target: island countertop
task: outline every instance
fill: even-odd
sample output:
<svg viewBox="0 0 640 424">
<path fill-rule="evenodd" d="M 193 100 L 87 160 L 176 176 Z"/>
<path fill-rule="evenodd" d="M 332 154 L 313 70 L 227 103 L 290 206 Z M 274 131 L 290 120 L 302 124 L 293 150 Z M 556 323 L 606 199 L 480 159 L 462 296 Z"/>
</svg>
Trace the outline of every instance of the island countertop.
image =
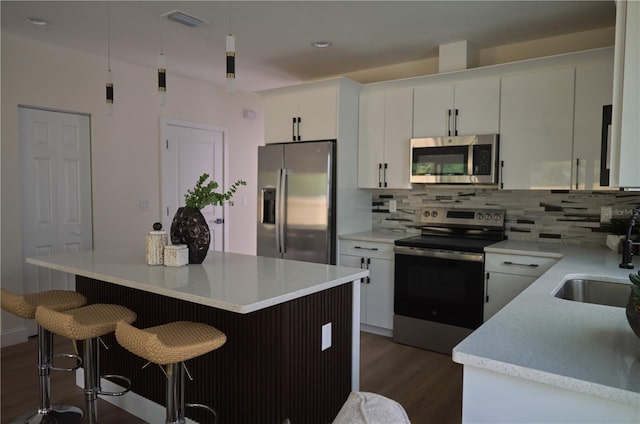
<svg viewBox="0 0 640 424">
<path fill-rule="evenodd" d="M 619 269 L 620 255 L 603 248 L 580 247 L 535 243 L 504 241 L 486 248 L 486 252 L 521 254 L 562 258 L 557 263 L 499 312 L 453 349 L 453 360 L 458 363 L 537 382 L 640 407 L 640 342 L 627 323 L 624 308 L 577 302 L 557 298 L 553 295 L 566 278 L 589 278 L 613 282 L 628 283 L 628 273 L 637 272 L 640 258 L 634 257 L 635 270 Z"/>
<path fill-rule="evenodd" d="M 180 267 L 152 266 L 146 264 L 144 253 L 122 250 L 94 250 L 26 258 L 27 263 L 51 269 L 192 302 L 242 314 L 246 314 L 357 280 L 368 275 L 368 270 L 240 254 L 211 251 L 201 265 L 192 264 Z"/>
</svg>

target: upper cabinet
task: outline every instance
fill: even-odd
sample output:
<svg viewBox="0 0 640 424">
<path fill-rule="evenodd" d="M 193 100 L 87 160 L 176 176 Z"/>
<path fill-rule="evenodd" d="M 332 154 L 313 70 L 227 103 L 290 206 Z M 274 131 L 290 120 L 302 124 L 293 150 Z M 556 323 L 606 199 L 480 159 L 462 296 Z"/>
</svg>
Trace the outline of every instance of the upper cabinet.
<svg viewBox="0 0 640 424">
<path fill-rule="evenodd" d="M 574 127 L 573 148 L 572 179 L 571 188 L 577 190 L 600 190 L 609 188 L 600 186 L 602 134 L 603 108 L 612 103 L 613 69 L 613 61 L 608 60 L 592 63 L 580 64 L 576 67 Z"/>
<path fill-rule="evenodd" d="M 338 100 L 337 95 L 337 89 L 332 87 L 302 89 L 295 92 L 286 92 L 270 94 L 265 96 L 265 139 L 266 143 L 336 139 L 337 133 Z"/>
<path fill-rule="evenodd" d="M 412 134 L 412 111 L 413 89 L 398 89 L 394 90 L 363 92 L 360 95 L 358 158 L 358 186 L 362 188 L 410 188 L 409 178 L 410 162 L 410 141 Z"/>
<path fill-rule="evenodd" d="M 510 189 L 567 189 L 571 186 L 575 68 L 562 68 L 503 77 L 501 83 L 500 147 L 503 165 L 501 179 L 501 188 Z"/>
<path fill-rule="evenodd" d="M 617 0 L 616 5 L 616 28 L 614 70 L 613 109 L 611 139 L 611 166 L 610 181 L 612 186 L 625 187 L 640 187 L 640 124 L 640 1 L 624 1 Z"/>
<path fill-rule="evenodd" d="M 414 93 L 413 118 L 413 137 L 420 137 L 458 135 L 489 134 L 499 132 L 500 90 L 500 77 L 490 77 L 492 78 L 473 79 L 458 81 L 453 83 L 429 85 L 415 88 Z"/>
</svg>

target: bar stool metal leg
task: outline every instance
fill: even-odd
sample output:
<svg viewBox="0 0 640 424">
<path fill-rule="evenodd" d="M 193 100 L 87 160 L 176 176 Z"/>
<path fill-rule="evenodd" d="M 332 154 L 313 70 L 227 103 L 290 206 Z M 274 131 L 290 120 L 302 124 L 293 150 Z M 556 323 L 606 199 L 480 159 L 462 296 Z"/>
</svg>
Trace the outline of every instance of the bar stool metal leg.
<svg viewBox="0 0 640 424">
<path fill-rule="evenodd" d="M 83 417 L 83 413 L 81 409 L 73 406 L 51 406 L 50 387 L 50 372 L 52 368 L 53 360 L 53 334 L 39 325 L 37 325 L 38 343 L 38 363 L 39 385 L 39 403 L 38 410 L 26 413 L 12 420 L 10 424 L 23 424 L 27 423 L 32 424 L 75 423 L 79 423 Z"/>
<path fill-rule="evenodd" d="M 184 369 L 181 363 L 166 364 L 166 371 L 168 379 L 166 386 L 166 398 L 167 402 L 166 409 L 166 423 L 177 424 L 185 423 L 184 410 Z"/>
<path fill-rule="evenodd" d="M 99 390 L 100 373 L 98 357 L 99 351 L 98 342 L 98 338 L 92 338 L 84 340 L 84 387 L 86 411 L 86 419 L 89 424 L 93 424 L 97 423 L 97 397 Z"/>
</svg>

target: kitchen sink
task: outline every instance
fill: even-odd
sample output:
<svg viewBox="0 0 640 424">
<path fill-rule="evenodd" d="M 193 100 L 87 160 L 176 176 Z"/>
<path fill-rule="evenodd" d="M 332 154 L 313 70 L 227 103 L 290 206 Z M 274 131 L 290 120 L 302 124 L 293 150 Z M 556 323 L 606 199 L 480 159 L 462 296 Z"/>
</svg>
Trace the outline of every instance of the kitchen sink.
<svg viewBox="0 0 640 424">
<path fill-rule="evenodd" d="M 630 284 L 601 281 L 587 278 L 583 279 L 567 279 L 563 282 L 559 290 L 555 293 L 555 297 L 578 302 L 597 304 L 618 307 L 625 307 L 628 301 L 630 290 Z"/>
</svg>

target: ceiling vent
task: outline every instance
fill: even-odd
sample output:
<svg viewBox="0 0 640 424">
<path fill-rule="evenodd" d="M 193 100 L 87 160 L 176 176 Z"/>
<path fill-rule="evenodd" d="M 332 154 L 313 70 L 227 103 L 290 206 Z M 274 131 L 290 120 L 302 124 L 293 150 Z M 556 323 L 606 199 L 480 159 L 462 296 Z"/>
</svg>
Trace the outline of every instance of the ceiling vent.
<svg viewBox="0 0 640 424">
<path fill-rule="evenodd" d="M 174 10 L 165 14 L 166 17 L 171 20 L 182 24 L 191 27 L 197 27 L 202 25 L 209 24 L 210 22 L 178 10 Z"/>
</svg>

